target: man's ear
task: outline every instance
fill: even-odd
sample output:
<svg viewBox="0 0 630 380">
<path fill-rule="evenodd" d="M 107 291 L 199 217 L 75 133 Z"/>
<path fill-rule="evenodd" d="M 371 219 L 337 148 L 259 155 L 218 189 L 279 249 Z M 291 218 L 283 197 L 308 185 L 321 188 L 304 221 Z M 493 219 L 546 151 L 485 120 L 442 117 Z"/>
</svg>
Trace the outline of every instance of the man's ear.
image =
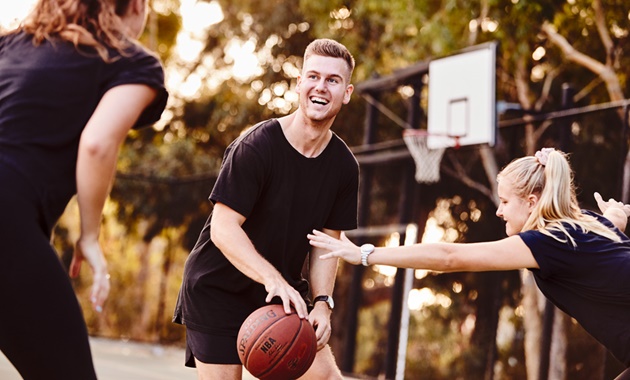
<svg viewBox="0 0 630 380">
<path fill-rule="evenodd" d="M 352 84 L 349 84 L 346 88 L 343 101 L 343 104 L 348 104 L 351 98 L 351 94 L 353 93 L 354 87 Z"/>
<path fill-rule="evenodd" d="M 134 13 L 136 14 L 140 14 L 144 11 L 145 5 L 145 1 L 147 0 L 130 0 L 129 7 L 129 11 Z"/>
<path fill-rule="evenodd" d="M 302 74 L 298 74 L 297 78 L 296 79 L 296 92 L 300 93 L 299 92 L 300 90 L 300 86 L 302 79 Z"/>
</svg>

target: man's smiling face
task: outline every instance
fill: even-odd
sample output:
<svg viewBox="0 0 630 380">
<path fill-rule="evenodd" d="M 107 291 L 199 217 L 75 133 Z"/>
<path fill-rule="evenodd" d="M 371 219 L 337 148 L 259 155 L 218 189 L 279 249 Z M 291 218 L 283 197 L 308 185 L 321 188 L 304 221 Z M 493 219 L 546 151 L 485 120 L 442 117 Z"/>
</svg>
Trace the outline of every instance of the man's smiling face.
<svg viewBox="0 0 630 380">
<path fill-rule="evenodd" d="M 302 73 L 298 78 L 296 89 L 300 96 L 300 107 L 305 116 L 314 121 L 324 121 L 332 119 L 337 115 L 342 105 L 348 103 L 353 89 L 352 85 L 348 83 L 349 79 L 349 69 L 345 61 L 340 58 L 335 58 L 316 55 L 311 55 L 304 63 Z"/>
</svg>

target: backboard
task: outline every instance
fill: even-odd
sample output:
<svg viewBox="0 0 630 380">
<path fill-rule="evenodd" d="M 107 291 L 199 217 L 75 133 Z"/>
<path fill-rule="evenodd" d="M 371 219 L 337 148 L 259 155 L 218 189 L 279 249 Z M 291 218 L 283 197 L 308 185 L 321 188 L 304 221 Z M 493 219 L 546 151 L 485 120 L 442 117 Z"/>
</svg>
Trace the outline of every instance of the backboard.
<svg viewBox="0 0 630 380">
<path fill-rule="evenodd" d="M 450 56 L 433 60 L 429 63 L 428 106 L 428 136 L 427 144 L 430 149 L 435 149 L 488 143 L 492 147 L 495 143 L 497 125 L 496 108 L 496 60 L 497 42 L 491 42 L 472 47 Z"/>
</svg>

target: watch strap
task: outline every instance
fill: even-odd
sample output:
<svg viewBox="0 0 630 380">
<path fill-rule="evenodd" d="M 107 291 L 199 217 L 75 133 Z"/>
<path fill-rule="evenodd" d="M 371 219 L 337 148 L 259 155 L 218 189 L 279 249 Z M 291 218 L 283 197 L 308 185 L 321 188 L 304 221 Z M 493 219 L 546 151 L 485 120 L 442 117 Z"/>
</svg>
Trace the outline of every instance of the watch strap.
<svg viewBox="0 0 630 380">
<path fill-rule="evenodd" d="M 332 300 L 332 297 L 327 295 L 318 295 L 320 296 L 316 296 L 313 300 L 313 304 L 315 304 L 317 302 L 324 302 L 327 304 L 328 308 L 332 310 L 334 304 Z"/>
<path fill-rule="evenodd" d="M 361 264 L 364 266 L 369 266 L 368 261 L 368 256 L 375 251 L 375 246 L 371 244 L 364 244 L 360 247 L 361 255 Z"/>
</svg>

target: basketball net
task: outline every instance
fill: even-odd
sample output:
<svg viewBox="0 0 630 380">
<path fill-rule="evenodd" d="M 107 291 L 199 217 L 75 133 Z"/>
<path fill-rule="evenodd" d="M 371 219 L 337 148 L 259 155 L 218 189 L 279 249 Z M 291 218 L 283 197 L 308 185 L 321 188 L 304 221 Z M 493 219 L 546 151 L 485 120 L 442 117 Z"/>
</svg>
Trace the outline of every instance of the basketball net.
<svg viewBox="0 0 630 380">
<path fill-rule="evenodd" d="M 438 182 L 440 179 L 440 164 L 446 148 L 430 149 L 427 145 L 428 133 L 424 130 L 414 130 L 408 129 L 403 131 L 403 139 L 412 156 L 416 167 L 415 178 L 418 183 L 422 183 L 429 184 Z"/>
</svg>

